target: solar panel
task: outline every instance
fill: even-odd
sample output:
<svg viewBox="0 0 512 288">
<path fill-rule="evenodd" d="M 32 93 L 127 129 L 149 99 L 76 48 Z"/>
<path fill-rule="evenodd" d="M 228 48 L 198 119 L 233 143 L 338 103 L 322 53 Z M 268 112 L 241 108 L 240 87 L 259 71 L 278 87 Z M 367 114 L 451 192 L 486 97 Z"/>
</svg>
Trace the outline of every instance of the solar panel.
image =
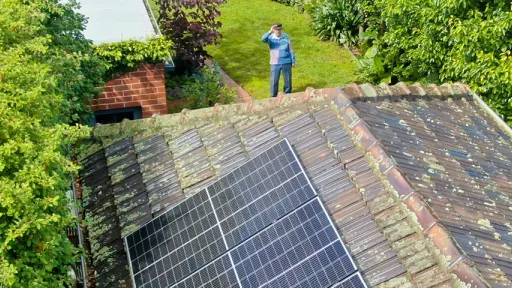
<svg viewBox="0 0 512 288">
<path fill-rule="evenodd" d="M 340 239 L 334 226 L 306 176 L 286 138 L 262 154 L 255 157 L 208 187 L 173 207 L 125 238 L 125 243 L 129 256 L 129 261 L 135 287 L 152 288 L 173 287 L 325 287 L 350 282 L 340 282 L 356 272 L 356 267 Z"/>
<path fill-rule="evenodd" d="M 150 284 L 144 286 L 144 283 L 157 281 L 171 285 L 187 276 L 226 251 L 225 245 L 210 202 L 206 191 L 202 191 L 185 200 L 126 237 L 127 246 L 136 287 L 169 287 Z"/>
<path fill-rule="evenodd" d="M 360 273 L 358 272 L 345 279 L 339 283 L 333 286 L 333 288 L 367 288 L 367 287 Z"/>
<path fill-rule="evenodd" d="M 286 141 L 281 142 L 246 163 L 207 188 L 211 198 L 229 249 L 233 247 L 274 221 L 292 211 L 315 196 L 316 192 L 311 187 L 297 159 Z"/>
<path fill-rule="evenodd" d="M 228 253 L 209 264 L 175 285 L 171 288 L 185 288 L 194 287 L 198 288 L 203 287 L 209 287 L 236 288 L 240 287 L 235 271 L 230 261 Z"/>
<path fill-rule="evenodd" d="M 230 251 L 243 288 L 244 287 L 326 287 L 334 284 L 356 271 L 356 268 L 324 210 L 319 199 L 315 199 L 289 214 Z"/>
</svg>

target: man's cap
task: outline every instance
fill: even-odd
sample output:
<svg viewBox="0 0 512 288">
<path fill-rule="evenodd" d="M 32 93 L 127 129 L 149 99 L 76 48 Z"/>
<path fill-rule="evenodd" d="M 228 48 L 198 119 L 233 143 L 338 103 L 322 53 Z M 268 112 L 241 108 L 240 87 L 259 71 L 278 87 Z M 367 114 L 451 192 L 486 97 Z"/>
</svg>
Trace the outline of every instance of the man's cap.
<svg viewBox="0 0 512 288">
<path fill-rule="evenodd" d="M 282 24 L 280 23 L 274 23 L 273 25 L 275 29 L 282 29 Z"/>
</svg>

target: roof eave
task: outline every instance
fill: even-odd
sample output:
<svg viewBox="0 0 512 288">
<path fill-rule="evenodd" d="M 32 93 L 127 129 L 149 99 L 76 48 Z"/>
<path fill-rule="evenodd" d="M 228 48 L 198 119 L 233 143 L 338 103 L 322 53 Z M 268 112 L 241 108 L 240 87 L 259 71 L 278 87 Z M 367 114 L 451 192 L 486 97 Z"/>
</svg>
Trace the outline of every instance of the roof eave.
<svg viewBox="0 0 512 288">
<path fill-rule="evenodd" d="M 508 136 L 512 137 L 512 129 L 495 111 L 487 105 L 481 97 L 470 89 L 467 85 L 463 85 L 466 90 L 472 95 L 475 101 L 484 111 L 488 113 L 488 114 L 499 126 L 501 128 L 508 134 Z"/>
</svg>

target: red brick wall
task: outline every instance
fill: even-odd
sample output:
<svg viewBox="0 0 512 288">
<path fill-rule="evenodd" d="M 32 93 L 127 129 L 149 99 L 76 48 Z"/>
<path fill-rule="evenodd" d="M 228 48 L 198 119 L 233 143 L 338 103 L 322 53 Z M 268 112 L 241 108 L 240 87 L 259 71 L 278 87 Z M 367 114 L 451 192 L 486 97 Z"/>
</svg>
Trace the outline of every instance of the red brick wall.
<svg viewBox="0 0 512 288">
<path fill-rule="evenodd" d="M 110 81 L 106 83 L 101 94 L 98 98 L 91 101 L 91 107 L 93 111 L 116 109 L 123 108 L 142 107 L 142 118 L 150 117 L 154 114 L 166 114 L 167 112 L 165 87 L 164 64 L 150 65 L 146 64 L 138 67 L 132 71 Z"/>
</svg>

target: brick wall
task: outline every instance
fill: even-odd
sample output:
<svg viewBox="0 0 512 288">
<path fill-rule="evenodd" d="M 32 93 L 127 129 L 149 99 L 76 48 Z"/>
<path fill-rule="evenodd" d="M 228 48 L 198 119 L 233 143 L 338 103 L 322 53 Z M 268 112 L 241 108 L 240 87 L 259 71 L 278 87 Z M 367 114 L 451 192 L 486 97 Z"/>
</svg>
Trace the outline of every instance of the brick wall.
<svg viewBox="0 0 512 288">
<path fill-rule="evenodd" d="M 166 114 L 167 112 L 165 87 L 164 64 L 149 65 L 145 64 L 138 67 L 132 71 L 110 81 L 106 83 L 101 94 L 98 98 L 91 101 L 91 107 L 93 111 L 138 107 L 142 107 L 142 118 L 150 117 L 154 114 Z"/>
</svg>

